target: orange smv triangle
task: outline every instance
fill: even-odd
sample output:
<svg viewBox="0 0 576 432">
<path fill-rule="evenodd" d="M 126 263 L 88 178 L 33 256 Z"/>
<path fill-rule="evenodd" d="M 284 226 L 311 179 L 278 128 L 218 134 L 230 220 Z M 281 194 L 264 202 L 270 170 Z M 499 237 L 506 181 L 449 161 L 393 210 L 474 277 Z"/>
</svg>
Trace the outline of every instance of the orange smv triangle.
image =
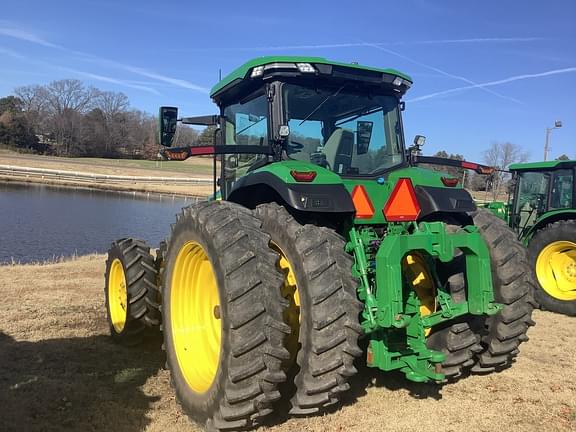
<svg viewBox="0 0 576 432">
<path fill-rule="evenodd" d="M 372 217 L 374 214 L 374 209 L 366 191 L 363 185 L 356 185 L 353 190 L 351 195 L 356 211 L 356 218 L 365 219 L 373 218 Z"/>
<path fill-rule="evenodd" d="M 410 179 L 408 178 L 401 178 L 395 186 L 383 210 L 384 215 L 387 221 L 391 222 L 412 221 L 416 220 L 421 210 L 415 194 L 414 188 Z"/>
</svg>

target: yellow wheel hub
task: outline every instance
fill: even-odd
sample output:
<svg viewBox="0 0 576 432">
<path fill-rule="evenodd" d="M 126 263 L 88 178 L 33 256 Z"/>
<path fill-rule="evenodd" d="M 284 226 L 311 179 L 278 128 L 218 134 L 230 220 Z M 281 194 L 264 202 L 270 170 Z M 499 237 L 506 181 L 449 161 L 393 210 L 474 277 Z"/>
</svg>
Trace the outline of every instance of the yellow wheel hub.
<svg viewBox="0 0 576 432">
<path fill-rule="evenodd" d="M 128 303 L 127 298 L 127 287 L 125 273 L 121 262 L 117 257 L 112 263 L 109 271 L 108 286 L 108 303 L 110 318 L 114 329 L 117 333 L 121 333 L 126 325 L 127 317 L 127 307 Z"/>
<path fill-rule="evenodd" d="M 290 364 L 294 363 L 299 347 L 300 309 L 300 298 L 295 274 L 285 254 L 275 243 L 271 242 L 272 249 L 279 253 L 280 257 L 278 264 L 279 269 L 283 272 L 285 278 L 282 290 L 282 297 L 289 301 L 289 307 L 284 311 L 284 320 L 291 328 L 291 333 L 286 340 L 286 347 L 290 354 Z"/>
<path fill-rule="evenodd" d="M 542 288 L 551 296 L 557 299 L 565 301 L 572 301 L 576 300 L 576 243 L 569 241 L 558 241 L 548 244 L 539 254 L 536 261 L 536 272 L 538 280 Z"/>
<path fill-rule="evenodd" d="M 180 370 L 190 388 L 197 393 L 204 393 L 210 388 L 216 376 L 220 359 L 222 326 L 221 321 L 220 301 L 217 282 L 211 263 L 204 249 L 200 244 L 191 241 L 184 244 L 180 249 L 175 260 L 171 282 L 170 301 L 170 319 L 172 339 L 177 360 Z"/>
<path fill-rule="evenodd" d="M 413 253 L 406 256 L 402 263 L 402 269 L 407 281 L 408 281 L 416 293 L 420 301 L 420 312 L 421 316 L 429 315 L 436 311 L 436 289 L 434 281 L 430 273 L 426 260 L 421 254 Z M 424 330 L 427 337 L 430 333 L 431 329 Z"/>
</svg>

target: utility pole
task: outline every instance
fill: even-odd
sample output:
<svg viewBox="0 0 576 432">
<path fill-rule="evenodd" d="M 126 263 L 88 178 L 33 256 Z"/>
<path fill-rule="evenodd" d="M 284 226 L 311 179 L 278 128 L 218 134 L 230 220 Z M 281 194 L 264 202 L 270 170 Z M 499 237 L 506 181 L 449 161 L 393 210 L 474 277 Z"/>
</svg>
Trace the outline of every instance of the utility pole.
<svg viewBox="0 0 576 432">
<path fill-rule="evenodd" d="M 546 134 L 544 150 L 544 161 L 546 161 L 548 156 L 549 149 L 549 145 L 550 137 L 552 130 L 562 127 L 562 123 L 560 120 L 556 120 L 555 123 L 554 127 L 550 128 L 546 127 Z"/>
</svg>

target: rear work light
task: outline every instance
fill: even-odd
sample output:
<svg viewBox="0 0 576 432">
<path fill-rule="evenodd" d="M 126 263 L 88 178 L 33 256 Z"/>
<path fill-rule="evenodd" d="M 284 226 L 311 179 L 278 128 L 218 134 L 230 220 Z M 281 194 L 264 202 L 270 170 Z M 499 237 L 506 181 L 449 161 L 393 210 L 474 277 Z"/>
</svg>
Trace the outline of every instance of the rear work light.
<svg viewBox="0 0 576 432">
<path fill-rule="evenodd" d="M 262 76 L 264 72 L 264 66 L 257 66 L 253 68 L 251 74 L 251 78 L 254 78 Z"/>
<path fill-rule="evenodd" d="M 351 195 L 352 199 L 356 212 L 355 217 L 359 219 L 369 219 L 373 217 L 374 213 L 374 209 L 369 197 L 363 185 L 356 185 L 353 190 Z"/>
<path fill-rule="evenodd" d="M 313 73 L 316 71 L 314 67 L 311 64 L 307 63 L 296 63 L 296 65 L 298 69 L 301 73 Z"/>
<path fill-rule="evenodd" d="M 400 178 L 396 184 L 383 210 L 383 213 L 387 221 L 393 222 L 416 221 L 421 211 L 421 209 L 416 197 L 414 188 L 412 182 L 409 178 Z"/>
<path fill-rule="evenodd" d="M 441 180 L 443 184 L 447 187 L 454 187 L 458 185 L 459 179 L 457 178 L 446 177 L 442 177 Z"/>
<path fill-rule="evenodd" d="M 315 178 L 317 174 L 315 171 L 299 171 L 293 170 L 289 172 L 296 182 L 312 182 Z"/>
</svg>

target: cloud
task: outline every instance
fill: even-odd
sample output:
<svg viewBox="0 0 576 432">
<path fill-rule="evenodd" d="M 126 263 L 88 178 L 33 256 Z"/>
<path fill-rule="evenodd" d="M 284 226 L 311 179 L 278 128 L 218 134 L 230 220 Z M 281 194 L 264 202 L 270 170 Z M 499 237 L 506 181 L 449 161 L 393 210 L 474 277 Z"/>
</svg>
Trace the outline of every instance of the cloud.
<svg viewBox="0 0 576 432">
<path fill-rule="evenodd" d="M 462 81 L 472 85 L 476 87 L 477 83 L 465 77 L 453 74 L 430 65 L 426 64 L 403 55 L 395 51 L 376 45 L 368 43 L 365 43 L 366 46 L 370 46 L 372 47 L 403 59 L 412 63 L 436 72 L 448 77 Z M 482 89 L 486 92 L 494 95 L 501 98 L 512 101 L 516 103 L 523 104 L 519 100 L 479 86 L 478 88 Z"/>
<path fill-rule="evenodd" d="M 0 35 L 9 37 L 69 53 L 92 61 L 98 63 L 121 69 L 135 74 L 179 87 L 203 93 L 208 93 L 209 89 L 191 82 L 161 74 L 156 72 L 111 60 L 103 58 L 87 53 L 70 49 L 66 47 L 52 43 L 42 38 L 31 32 L 21 30 L 14 28 L 12 24 L 6 21 L 0 20 Z M 155 92 L 155 90 L 141 86 L 133 86 L 124 81 L 116 80 L 124 85 L 142 90 Z M 96 77 L 104 78 L 103 81 L 112 82 L 113 78 L 106 77 L 96 74 L 92 74 L 92 78 L 97 79 Z M 92 73 L 86 72 L 80 72 L 86 76 Z"/>
<path fill-rule="evenodd" d="M 450 94 L 478 88 L 483 88 L 505 84 L 512 82 L 549 76 L 568 73 L 572 73 L 576 72 L 576 67 L 571 67 L 567 68 L 559 69 L 538 73 L 518 75 L 499 80 L 476 84 L 474 85 L 459 87 L 425 95 L 410 99 L 407 101 L 413 102 L 431 99 L 436 97 Z"/>
</svg>

